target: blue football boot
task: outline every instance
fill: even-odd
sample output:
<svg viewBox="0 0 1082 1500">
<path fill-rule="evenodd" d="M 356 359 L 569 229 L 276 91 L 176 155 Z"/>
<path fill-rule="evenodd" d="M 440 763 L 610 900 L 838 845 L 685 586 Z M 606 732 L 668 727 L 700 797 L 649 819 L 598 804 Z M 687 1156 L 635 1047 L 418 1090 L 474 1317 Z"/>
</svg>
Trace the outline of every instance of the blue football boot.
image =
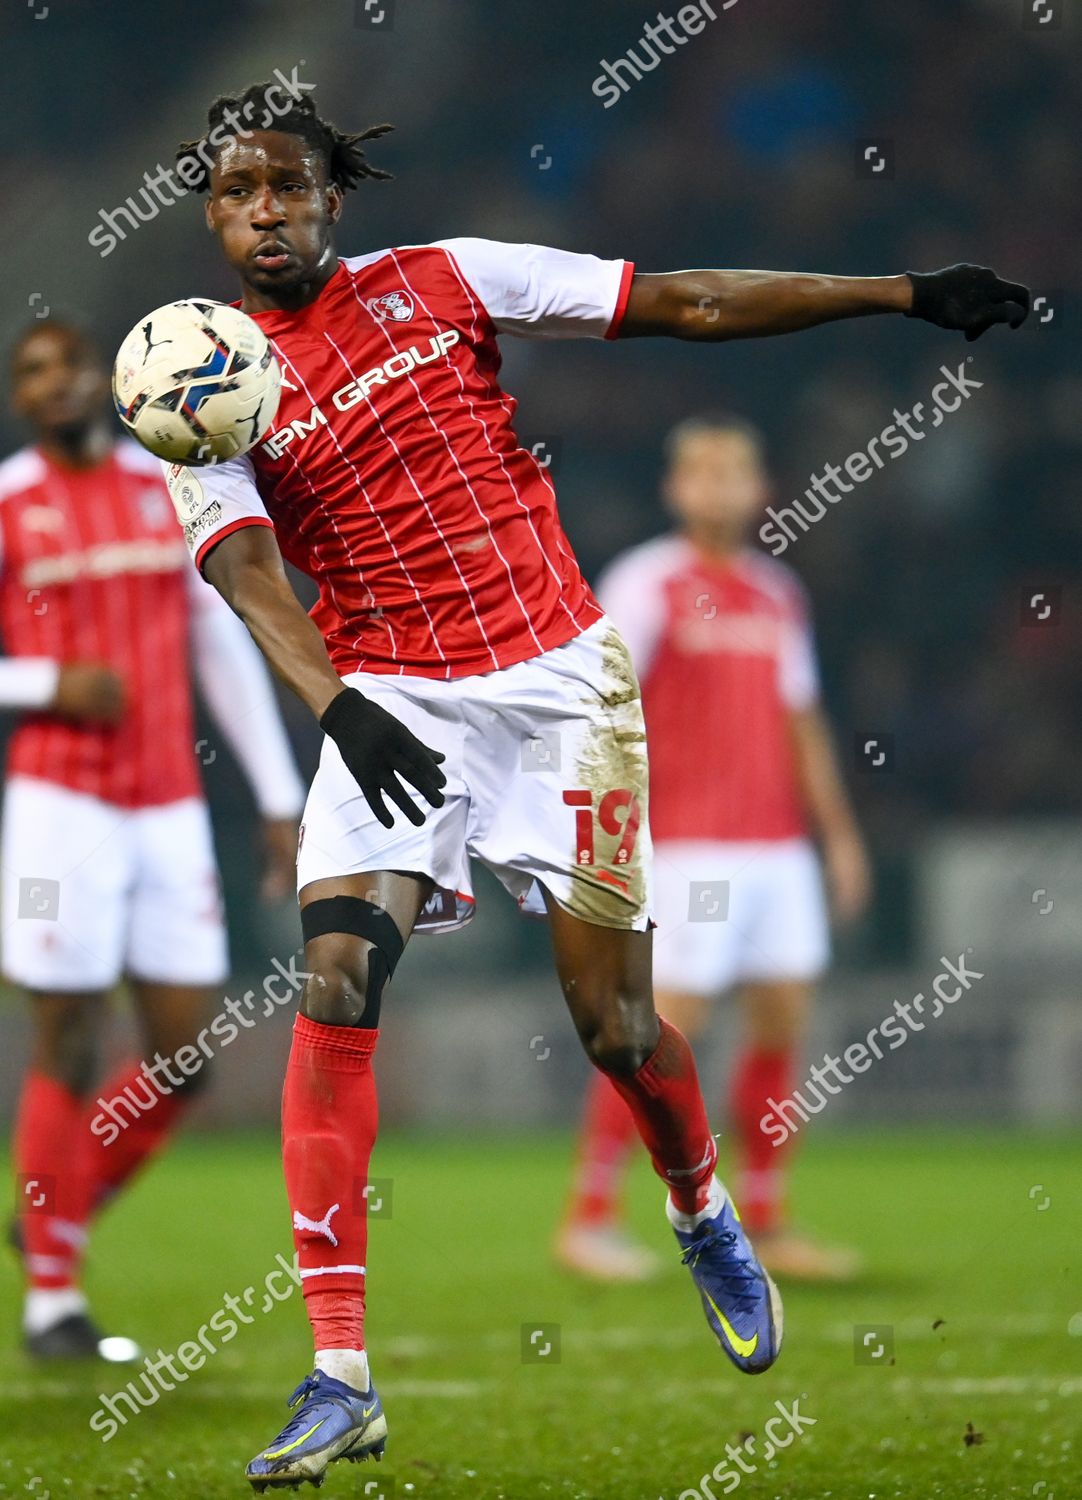
<svg viewBox="0 0 1082 1500">
<path fill-rule="evenodd" d="M 246 1474 L 257 1494 L 269 1488 L 298 1488 L 303 1481 L 321 1486 L 329 1463 L 343 1458 L 355 1463 L 371 1457 L 381 1460 L 386 1443 L 387 1425 L 380 1399 L 373 1386 L 365 1394 L 317 1369 L 298 1386 L 287 1404 L 296 1411 L 275 1439 L 247 1465 Z"/>
<path fill-rule="evenodd" d="M 739 1214 L 727 1194 L 718 1212 L 687 1233 L 673 1225 L 686 1264 L 699 1291 L 708 1323 L 726 1354 L 739 1369 L 747 1373 L 760 1373 L 773 1365 L 782 1343 L 783 1317 L 781 1298 L 773 1281 L 761 1265 L 740 1223 Z"/>
</svg>

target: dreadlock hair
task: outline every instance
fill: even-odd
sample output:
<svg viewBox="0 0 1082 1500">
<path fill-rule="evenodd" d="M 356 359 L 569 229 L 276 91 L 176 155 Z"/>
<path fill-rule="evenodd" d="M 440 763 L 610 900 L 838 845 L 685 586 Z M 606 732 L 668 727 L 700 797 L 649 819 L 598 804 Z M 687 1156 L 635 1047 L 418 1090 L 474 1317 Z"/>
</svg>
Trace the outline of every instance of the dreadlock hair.
<svg viewBox="0 0 1082 1500">
<path fill-rule="evenodd" d="M 393 175 L 369 164 L 361 143 L 381 137 L 395 128 L 389 124 L 376 125 L 356 134 L 346 134 L 319 116 L 310 93 L 297 94 L 280 81 L 270 80 L 250 85 L 240 96 L 221 95 L 210 104 L 206 133 L 194 140 L 181 143 L 175 155 L 178 174 L 189 189 L 202 193 L 209 189 L 211 169 L 218 151 L 228 138 L 246 136 L 257 130 L 277 130 L 300 137 L 323 157 L 328 179 L 344 191 L 355 188 L 363 179 L 390 180 Z M 283 108 L 282 95 L 289 101 Z"/>
</svg>

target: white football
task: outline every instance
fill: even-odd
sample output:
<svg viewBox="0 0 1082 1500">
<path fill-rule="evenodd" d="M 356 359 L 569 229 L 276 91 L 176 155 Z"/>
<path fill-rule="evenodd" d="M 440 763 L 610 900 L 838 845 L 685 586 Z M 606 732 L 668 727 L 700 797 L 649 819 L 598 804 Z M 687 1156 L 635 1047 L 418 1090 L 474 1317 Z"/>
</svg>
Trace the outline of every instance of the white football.
<svg viewBox="0 0 1082 1500">
<path fill-rule="evenodd" d="M 115 406 L 123 426 L 146 448 L 160 458 L 185 465 L 211 464 L 246 453 L 264 436 L 274 420 L 280 397 L 281 373 L 272 349 L 260 327 L 239 309 L 209 299 L 191 298 L 164 305 L 140 320 L 121 344 L 114 364 L 112 386 Z"/>
</svg>

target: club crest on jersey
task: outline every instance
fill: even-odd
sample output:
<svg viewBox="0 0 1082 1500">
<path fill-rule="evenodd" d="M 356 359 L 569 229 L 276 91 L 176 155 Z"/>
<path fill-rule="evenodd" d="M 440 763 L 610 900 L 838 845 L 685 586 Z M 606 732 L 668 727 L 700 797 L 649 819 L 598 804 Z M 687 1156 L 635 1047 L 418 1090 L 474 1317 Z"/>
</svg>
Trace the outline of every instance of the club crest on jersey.
<svg viewBox="0 0 1082 1500">
<path fill-rule="evenodd" d="M 384 321 L 407 322 L 414 317 L 415 307 L 412 297 L 403 290 L 397 290 L 369 300 L 368 309 L 377 320 Z"/>
</svg>

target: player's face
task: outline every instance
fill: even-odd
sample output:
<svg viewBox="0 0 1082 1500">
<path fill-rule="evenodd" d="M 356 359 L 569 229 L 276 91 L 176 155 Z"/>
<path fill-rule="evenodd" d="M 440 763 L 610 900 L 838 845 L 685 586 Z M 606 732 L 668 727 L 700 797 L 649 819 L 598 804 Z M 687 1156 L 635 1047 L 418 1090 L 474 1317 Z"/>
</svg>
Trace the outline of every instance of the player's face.
<svg viewBox="0 0 1082 1500">
<path fill-rule="evenodd" d="M 692 433 L 682 440 L 664 479 L 664 493 L 669 506 L 680 519 L 692 527 L 706 529 L 739 539 L 747 532 L 767 501 L 767 477 L 756 444 L 741 432 Z"/>
<path fill-rule="evenodd" d="M 108 394 L 108 377 L 96 353 L 81 335 L 71 329 L 43 327 L 27 336 L 17 349 L 11 370 L 13 410 L 43 435 L 82 431 L 99 419 Z"/>
<path fill-rule="evenodd" d="M 299 137 L 282 132 L 264 131 L 227 139 L 219 151 L 212 170 L 206 211 L 209 228 L 217 235 L 228 262 L 247 285 L 272 301 L 318 278 L 319 267 L 334 259 L 329 235 L 342 210 L 342 193 L 335 183 L 327 183 L 322 158 Z"/>
</svg>

